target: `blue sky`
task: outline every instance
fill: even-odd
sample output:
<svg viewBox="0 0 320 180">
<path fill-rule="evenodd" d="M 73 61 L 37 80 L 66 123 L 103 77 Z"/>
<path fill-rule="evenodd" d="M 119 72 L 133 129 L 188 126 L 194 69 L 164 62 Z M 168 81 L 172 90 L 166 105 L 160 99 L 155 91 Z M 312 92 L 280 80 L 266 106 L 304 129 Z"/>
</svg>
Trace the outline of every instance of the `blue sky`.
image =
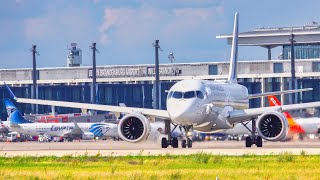
<svg viewBox="0 0 320 180">
<path fill-rule="evenodd" d="M 61 67 L 66 66 L 66 53 L 67 45 L 75 41 L 83 51 L 83 65 L 91 65 L 91 51 L 89 47 L 92 42 L 97 42 L 97 47 L 100 52 L 97 56 L 97 65 L 120 64 L 145 64 L 154 62 L 154 51 L 152 44 L 156 38 L 160 40 L 160 45 L 163 50 L 160 54 L 160 63 L 168 63 L 168 54 L 173 51 L 177 63 L 215 61 L 225 61 L 229 59 L 230 53 L 230 48 L 224 39 L 216 39 L 215 35 L 232 33 L 233 17 L 237 10 L 240 14 L 240 32 L 247 31 L 260 27 L 291 26 L 296 26 L 308 24 L 312 21 L 320 21 L 319 1 L 315 0 L 296 1 L 288 0 L 271 0 L 267 1 L 249 0 L 165 0 L 158 1 L 136 0 L 127 1 L 123 0 L 55 0 L 46 1 L 39 0 L 2 0 L 0 7 L 0 56 L 1 68 L 31 68 L 32 57 L 29 50 L 33 44 L 37 44 L 40 55 L 37 59 L 37 67 Z M 267 59 L 267 53 L 266 49 L 255 47 L 240 47 L 239 52 L 239 59 L 252 60 Z M 277 58 L 280 52 L 280 47 L 273 52 L 273 58 Z"/>
</svg>

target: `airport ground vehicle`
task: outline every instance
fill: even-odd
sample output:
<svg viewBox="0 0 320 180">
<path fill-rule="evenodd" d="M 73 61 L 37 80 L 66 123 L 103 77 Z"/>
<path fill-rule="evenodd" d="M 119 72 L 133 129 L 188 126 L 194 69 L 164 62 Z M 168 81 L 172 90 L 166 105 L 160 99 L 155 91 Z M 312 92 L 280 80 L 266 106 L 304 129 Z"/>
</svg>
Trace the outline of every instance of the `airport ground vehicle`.
<svg viewBox="0 0 320 180">
<path fill-rule="evenodd" d="M 6 140 L 6 141 L 11 142 L 22 142 L 24 140 L 23 136 L 19 135 L 21 134 L 17 132 L 11 132 L 9 133 L 8 134 Z"/>
</svg>

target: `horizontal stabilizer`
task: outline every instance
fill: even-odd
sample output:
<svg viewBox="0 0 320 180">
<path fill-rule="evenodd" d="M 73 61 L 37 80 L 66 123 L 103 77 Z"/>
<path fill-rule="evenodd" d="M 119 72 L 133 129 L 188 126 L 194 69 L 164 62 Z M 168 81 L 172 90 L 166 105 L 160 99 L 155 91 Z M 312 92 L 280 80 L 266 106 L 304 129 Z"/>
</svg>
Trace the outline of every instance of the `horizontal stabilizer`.
<svg viewBox="0 0 320 180">
<path fill-rule="evenodd" d="M 313 88 L 306 88 L 302 89 L 290 90 L 281 91 L 269 92 L 265 93 L 253 94 L 249 95 L 249 99 L 257 98 L 261 97 L 274 95 L 287 94 L 300 92 L 309 91 L 313 90 Z"/>
</svg>

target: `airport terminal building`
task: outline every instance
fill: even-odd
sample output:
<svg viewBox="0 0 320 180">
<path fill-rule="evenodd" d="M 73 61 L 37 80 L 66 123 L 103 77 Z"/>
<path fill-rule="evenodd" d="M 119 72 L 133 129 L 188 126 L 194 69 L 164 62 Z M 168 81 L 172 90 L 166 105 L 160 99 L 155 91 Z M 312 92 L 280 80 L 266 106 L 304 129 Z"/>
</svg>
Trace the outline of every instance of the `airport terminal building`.
<svg viewBox="0 0 320 180">
<path fill-rule="evenodd" d="M 320 101 L 320 26 L 312 26 L 312 28 L 303 27 L 289 30 L 284 28 L 280 29 L 261 29 L 239 34 L 239 45 L 261 46 L 268 49 L 268 60 L 250 61 L 240 61 L 238 67 L 238 78 L 239 83 L 247 87 L 250 94 L 285 90 L 289 89 L 291 81 L 291 64 L 288 51 L 288 38 L 290 33 L 294 33 L 296 38 L 294 45 L 297 51 L 295 67 L 298 88 L 313 88 L 313 91 L 297 93 L 296 102 Z M 123 103 L 128 106 L 135 107 L 154 108 L 154 95 L 155 68 L 154 64 L 142 64 L 140 65 L 97 66 L 97 95 L 96 99 L 99 104 L 117 105 Z M 89 103 L 92 95 L 92 67 L 80 66 L 75 67 L 71 66 L 67 67 L 47 68 L 37 68 L 37 93 L 38 99 L 59 100 Z M 173 63 L 160 65 L 160 109 L 166 109 L 166 92 L 175 82 L 185 79 L 193 79 L 222 80 L 227 79 L 229 67 L 229 61 L 224 62 Z M 30 98 L 32 93 L 32 69 L 0 69 L 0 82 L 5 82 L 11 87 L 16 96 Z M 271 60 L 271 49 L 277 46 L 283 46 L 283 56 L 277 60 Z M 268 102 L 264 98 L 250 99 L 250 107 L 255 107 L 268 106 Z M 81 112 L 79 109 L 73 109 L 56 107 L 57 113 Z M 25 113 L 31 113 L 31 105 L 21 104 L 17 106 Z M 9 98 L 9 94 L 3 86 L 0 86 L 0 99 Z M 46 113 L 51 112 L 51 107 L 39 106 L 38 113 Z M 281 99 L 284 105 L 290 103 L 288 95 L 281 95 Z M 222 35 L 217 38 L 225 38 L 230 42 L 230 35 Z"/>
<path fill-rule="evenodd" d="M 97 82 L 98 84 L 97 97 L 99 104 L 119 105 L 119 103 L 124 103 L 128 106 L 137 107 L 152 108 L 154 100 L 153 95 L 153 86 L 155 70 L 153 64 L 148 65 L 108 66 L 101 66 L 97 67 Z M 92 67 L 68 67 L 66 68 L 42 68 L 38 69 L 38 99 L 59 100 L 90 103 L 90 99 L 92 79 Z M 290 77 L 290 60 L 268 60 L 264 61 L 245 61 L 239 62 L 238 71 L 239 83 L 247 87 L 250 94 L 265 92 L 285 90 L 289 89 Z M 165 64 L 160 65 L 160 94 L 161 108 L 166 109 L 166 91 L 177 81 L 185 79 L 196 79 L 219 80 L 227 79 L 229 67 L 229 62 L 214 62 L 210 63 Z M 299 93 L 298 102 L 310 102 L 320 100 L 319 86 L 320 84 L 320 59 L 305 59 L 296 61 L 296 75 L 299 88 L 313 87 L 314 91 Z M 30 97 L 32 89 L 32 69 L 8 69 L 6 70 L 0 70 L 0 81 L 5 82 L 11 86 L 15 94 L 19 97 Z M 251 107 L 267 106 L 267 102 L 263 99 L 254 99 L 249 102 Z M 0 91 L 1 98 L 9 98 L 9 94 L 5 88 L 1 86 Z M 51 107 L 39 107 L 39 113 L 51 112 Z M 65 113 L 70 111 L 70 109 L 56 107 L 57 113 Z M 23 104 L 22 111 L 29 114 L 31 110 L 29 106 Z M 281 99 L 286 105 L 289 100 L 285 94 Z M 73 110 L 70 112 L 79 112 L 79 110 Z"/>
</svg>

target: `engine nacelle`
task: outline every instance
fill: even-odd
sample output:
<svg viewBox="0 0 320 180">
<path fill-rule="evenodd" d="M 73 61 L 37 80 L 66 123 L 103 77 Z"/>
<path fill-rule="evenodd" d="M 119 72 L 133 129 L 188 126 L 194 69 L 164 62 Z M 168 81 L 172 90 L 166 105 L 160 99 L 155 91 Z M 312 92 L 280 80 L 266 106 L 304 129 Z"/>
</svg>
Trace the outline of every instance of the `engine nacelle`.
<svg viewBox="0 0 320 180">
<path fill-rule="evenodd" d="M 128 114 L 123 117 L 119 122 L 118 129 L 119 136 L 124 140 L 129 142 L 136 143 L 141 142 L 147 140 L 148 137 L 150 133 L 151 129 L 149 120 L 143 115 L 138 113 L 134 113 L 136 114 Z"/>
<path fill-rule="evenodd" d="M 95 137 L 94 133 L 90 132 L 84 132 L 82 135 L 82 139 L 85 140 L 91 140 L 95 138 Z"/>
<path fill-rule="evenodd" d="M 285 116 L 281 113 L 276 111 L 271 111 L 273 112 L 268 112 L 264 113 L 260 116 L 259 117 L 256 124 L 258 134 L 264 139 L 270 141 L 279 141 L 283 140 L 286 136 L 288 132 L 289 128 L 289 125 L 287 120 Z"/>
</svg>

